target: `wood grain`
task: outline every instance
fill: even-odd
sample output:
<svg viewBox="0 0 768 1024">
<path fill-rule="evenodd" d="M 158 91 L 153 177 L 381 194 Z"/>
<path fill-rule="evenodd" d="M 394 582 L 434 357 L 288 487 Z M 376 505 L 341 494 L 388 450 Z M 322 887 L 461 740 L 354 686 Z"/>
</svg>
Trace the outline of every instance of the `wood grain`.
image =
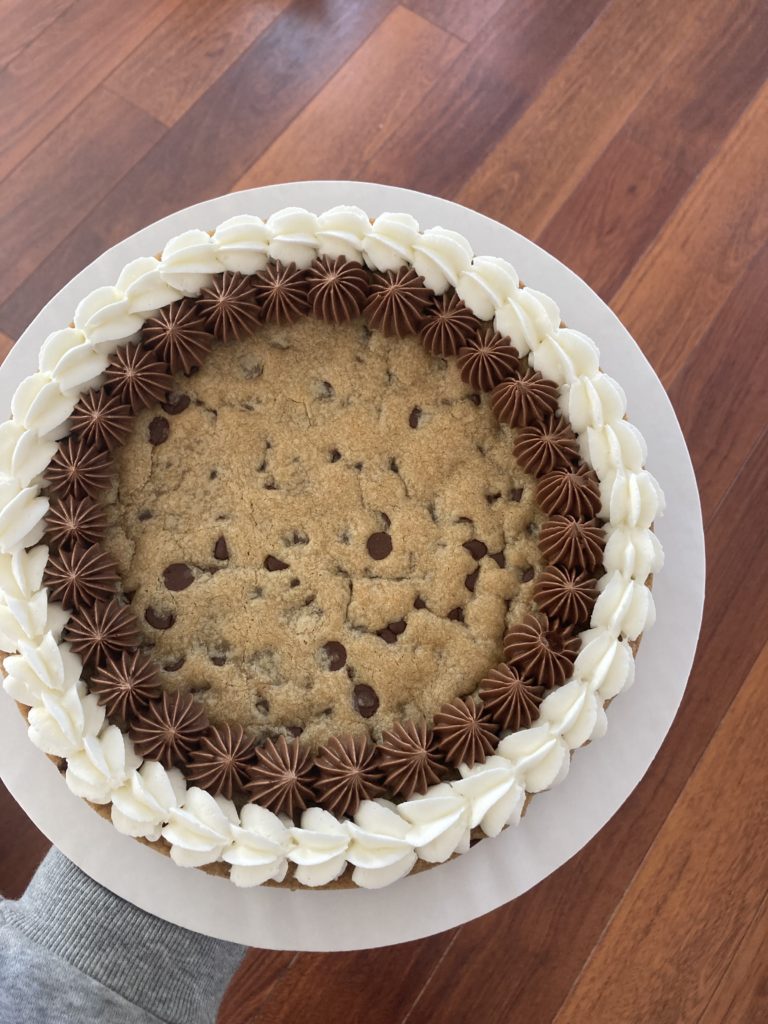
<svg viewBox="0 0 768 1024">
<path fill-rule="evenodd" d="M 435 82 L 464 48 L 458 39 L 417 15 L 399 6 L 385 19 L 345 65 L 235 184 L 237 190 L 274 182 L 331 178 L 356 179 L 374 152 L 394 139 L 402 123 L 408 120 Z"/>
<path fill-rule="evenodd" d="M 708 550 L 708 596 L 699 651 L 680 712 L 651 769 L 621 810 L 577 856 L 518 900 L 456 930 L 403 946 L 334 955 L 250 951 L 219 1012 L 220 1024 L 363 1021 L 367 1024 L 552 1024 L 757 1024 L 768 1019 L 765 747 L 768 671 L 768 535 L 765 530 L 768 255 L 765 171 L 768 162 L 768 7 L 760 0 L 646 0 L 440 0 L 263 0 L 132 0 L 0 0 L 0 227 L 0 359 L 45 300 L 104 248 L 162 214 L 233 188 L 292 178 L 356 176 L 424 189 L 480 208 L 541 241 L 611 301 L 663 378 L 680 419 L 699 479 Z M 20 894 L 49 844 L 0 787 L 0 893 Z"/>
</svg>

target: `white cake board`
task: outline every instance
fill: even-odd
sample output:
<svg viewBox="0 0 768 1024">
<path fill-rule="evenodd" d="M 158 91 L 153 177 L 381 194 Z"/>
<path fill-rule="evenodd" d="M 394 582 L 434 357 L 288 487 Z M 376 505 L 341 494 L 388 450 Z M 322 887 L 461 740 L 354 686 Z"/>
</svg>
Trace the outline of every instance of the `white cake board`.
<svg viewBox="0 0 768 1024">
<path fill-rule="evenodd" d="M 79 274 L 48 303 L 17 342 L 0 370 L 0 420 L 9 415 L 10 398 L 18 382 L 37 368 L 38 349 L 48 333 L 69 323 L 79 299 L 99 285 L 114 284 L 122 267 L 135 256 L 158 253 L 169 238 L 192 227 L 211 228 L 236 213 L 254 212 L 264 217 L 285 206 L 300 205 L 318 213 L 336 204 L 357 204 L 372 216 L 387 210 L 411 212 L 424 228 L 439 225 L 464 233 L 478 254 L 503 256 L 513 263 L 526 283 L 556 298 L 566 323 L 592 337 L 600 347 L 602 368 L 621 382 L 627 394 L 629 414 L 648 442 L 648 465 L 666 492 L 667 512 L 656 527 L 666 553 L 666 566 L 653 585 L 659 620 L 643 639 L 634 687 L 611 703 L 607 736 L 576 752 L 568 778 L 553 790 L 535 799 L 520 826 L 479 844 L 464 856 L 378 891 L 292 891 L 270 888 L 238 889 L 227 880 L 175 866 L 170 859 L 122 835 L 68 790 L 53 764 L 27 740 L 23 719 L 11 701 L 0 694 L 0 767 L 4 783 L 39 829 L 87 874 L 123 898 L 178 925 L 227 940 L 270 949 L 333 951 L 375 947 L 422 938 L 474 919 L 523 894 L 578 852 L 612 817 L 642 779 L 665 738 L 684 693 L 699 634 L 704 594 L 704 542 L 696 480 L 683 436 L 665 390 L 634 341 L 610 309 L 582 280 L 538 246 L 501 224 L 451 202 L 403 189 L 364 183 L 323 181 L 268 186 L 221 197 L 175 213 L 114 246 Z"/>
</svg>

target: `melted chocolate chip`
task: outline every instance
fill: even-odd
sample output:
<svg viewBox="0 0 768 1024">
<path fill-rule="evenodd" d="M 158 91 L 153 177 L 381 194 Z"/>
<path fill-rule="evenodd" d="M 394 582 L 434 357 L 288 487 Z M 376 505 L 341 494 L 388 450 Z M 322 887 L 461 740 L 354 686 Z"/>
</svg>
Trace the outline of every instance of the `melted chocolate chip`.
<svg viewBox="0 0 768 1024">
<path fill-rule="evenodd" d="M 379 699 L 376 693 L 372 687 L 366 684 L 356 684 L 353 691 L 353 696 L 355 707 L 359 714 L 366 719 L 372 717 L 376 712 L 379 706 Z"/>
<path fill-rule="evenodd" d="M 289 568 L 289 564 L 284 562 L 275 556 L 269 554 L 264 561 L 264 567 L 270 572 L 281 571 Z"/>
<path fill-rule="evenodd" d="M 506 561 L 504 552 L 503 550 L 498 552 L 490 554 L 490 556 L 496 563 L 502 569 L 506 567 Z"/>
<path fill-rule="evenodd" d="M 150 422 L 148 433 L 150 444 L 157 446 L 167 441 L 170 431 L 170 425 L 167 419 L 163 417 L 156 417 Z"/>
<path fill-rule="evenodd" d="M 166 567 L 163 573 L 163 578 L 166 588 L 171 591 L 182 591 L 189 587 L 194 581 L 194 576 L 190 567 L 184 563 L 174 563 Z"/>
<path fill-rule="evenodd" d="M 329 462 L 334 463 L 338 461 L 342 458 L 341 453 L 337 449 L 333 449 L 329 455 Z"/>
<path fill-rule="evenodd" d="M 225 664 L 227 659 L 225 655 L 212 655 L 210 659 L 212 663 L 216 666 L 220 667 Z"/>
<path fill-rule="evenodd" d="M 382 532 L 373 533 L 368 539 L 367 544 L 368 555 L 375 560 L 382 560 L 388 557 L 392 551 L 392 540 L 389 534 Z"/>
<path fill-rule="evenodd" d="M 218 476 L 218 472 L 216 469 L 212 469 L 209 474 L 209 479 L 212 480 L 216 479 Z"/>
<path fill-rule="evenodd" d="M 448 612 L 447 618 L 452 621 L 464 622 L 464 613 L 462 607 L 457 607 Z"/>
<path fill-rule="evenodd" d="M 465 586 L 470 592 L 474 592 L 475 590 L 480 571 L 479 567 L 465 577 Z"/>
<path fill-rule="evenodd" d="M 533 567 L 529 566 L 522 570 L 521 577 L 521 582 L 525 583 L 531 581 L 534 576 L 534 571 Z"/>
<path fill-rule="evenodd" d="M 228 560 L 229 558 L 229 553 L 227 543 L 224 536 L 220 536 L 215 542 L 213 550 L 213 554 L 215 558 L 221 561 Z"/>
<path fill-rule="evenodd" d="M 408 422 L 410 427 L 416 429 L 418 426 L 421 418 L 422 410 L 418 407 L 414 407 L 410 413 Z"/>
<path fill-rule="evenodd" d="M 509 499 L 511 502 L 518 503 L 520 502 L 523 494 L 523 488 L 515 488 L 510 491 L 509 495 Z"/>
<path fill-rule="evenodd" d="M 302 735 L 303 731 L 303 727 L 297 725 L 287 726 L 287 730 L 293 738 L 297 738 Z"/>
<path fill-rule="evenodd" d="M 346 665 L 347 657 L 347 651 L 344 645 L 337 641 L 328 641 L 323 648 L 327 662 L 328 670 L 334 672 L 340 670 Z"/>
<path fill-rule="evenodd" d="M 144 522 L 150 520 L 153 516 L 152 511 L 148 509 L 144 509 L 139 512 L 137 517 L 139 521 Z"/>
<path fill-rule="evenodd" d="M 492 505 L 501 498 L 501 492 L 495 492 L 490 494 L 486 494 L 486 501 L 488 505 Z"/>
<path fill-rule="evenodd" d="M 405 632 L 407 625 L 406 620 L 402 619 L 387 625 L 389 630 L 396 635 L 400 635 Z"/>
<path fill-rule="evenodd" d="M 295 588 L 299 586 L 301 581 L 297 578 L 292 578 L 289 585 L 291 588 Z"/>
<path fill-rule="evenodd" d="M 186 410 L 189 406 L 191 401 L 188 395 L 182 393 L 168 392 L 166 403 L 161 403 L 161 408 L 170 415 L 177 415 Z"/>
<path fill-rule="evenodd" d="M 393 644 L 397 642 L 397 635 L 388 628 L 383 628 L 385 629 L 380 630 L 377 635 L 387 643 L 389 644 Z"/>
<path fill-rule="evenodd" d="M 165 630 L 171 628 L 175 622 L 175 616 L 173 612 L 169 611 L 166 612 L 158 611 L 151 606 L 146 609 L 144 616 L 148 624 L 154 628 L 160 630 Z"/>
<path fill-rule="evenodd" d="M 464 543 L 463 546 L 475 560 L 481 560 L 488 552 L 488 548 L 483 542 L 477 539 L 473 539 Z"/>
<path fill-rule="evenodd" d="M 413 608 L 418 610 L 425 609 L 427 606 L 425 601 L 419 596 L 414 600 Z"/>
<path fill-rule="evenodd" d="M 182 656 L 173 662 L 168 663 L 163 665 L 164 670 L 168 672 L 173 672 L 177 671 L 182 668 L 185 663 L 186 657 Z"/>
</svg>

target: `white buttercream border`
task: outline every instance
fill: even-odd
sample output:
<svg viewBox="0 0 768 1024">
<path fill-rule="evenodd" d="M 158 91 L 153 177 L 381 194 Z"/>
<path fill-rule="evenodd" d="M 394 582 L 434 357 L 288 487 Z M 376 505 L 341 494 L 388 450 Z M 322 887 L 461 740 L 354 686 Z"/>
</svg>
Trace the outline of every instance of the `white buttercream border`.
<svg viewBox="0 0 768 1024">
<path fill-rule="evenodd" d="M 292 206 L 264 220 L 249 214 L 228 219 L 212 235 L 197 229 L 170 239 L 161 256 L 136 259 L 124 268 L 115 286 L 96 289 L 78 304 L 73 327 L 51 333 L 40 350 L 39 371 L 24 380 L 13 395 L 11 419 L 0 426 L 0 650 L 7 651 L 5 690 L 29 709 L 29 738 L 45 752 L 67 759 L 66 781 L 75 794 L 110 807 L 115 828 L 130 835 L 169 841 L 173 861 L 188 867 L 224 860 L 237 886 L 283 879 L 291 862 L 298 882 L 312 886 L 327 884 L 351 864 L 354 883 L 378 889 L 408 873 L 419 858 L 436 863 L 468 848 L 472 827 L 493 835 L 520 819 L 526 794 L 551 787 L 567 775 L 571 750 L 606 732 L 605 702 L 631 683 L 635 664 L 629 643 L 653 623 L 654 607 L 647 577 L 661 568 L 663 556 L 651 525 L 664 506 L 660 487 L 644 467 L 645 445 L 638 431 L 624 419 L 626 402 L 621 387 L 600 371 L 597 345 L 578 331 L 560 327 L 559 309 L 549 297 L 520 285 L 515 270 L 502 258 L 474 256 L 467 239 L 440 226 L 422 231 L 411 215 L 384 213 L 372 221 L 357 207 L 336 207 L 319 215 Z M 438 295 L 452 285 L 473 312 L 505 334 L 537 370 L 559 384 L 562 410 L 578 435 L 583 456 L 599 476 L 608 539 L 600 593 L 570 681 L 544 699 L 536 725 L 502 738 L 495 754 L 483 765 L 461 770 L 462 779 L 432 787 L 426 795 L 398 805 L 383 801 L 363 801 L 353 821 L 340 821 L 319 807 L 306 810 L 298 827 L 251 803 L 238 814 L 232 802 L 186 785 L 180 773 L 137 758 L 130 738 L 105 721 L 104 712 L 80 680 L 81 661 L 60 638 L 68 614 L 49 601 L 41 580 L 48 549 L 40 543 L 48 500 L 40 493 L 40 480 L 80 393 L 99 382 L 111 351 L 135 338 L 149 315 L 185 295 L 195 295 L 223 270 L 255 273 L 272 257 L 306 268 L 317 255 L 343 255 L 384 271 L 411 264 Z"/>
</svg>

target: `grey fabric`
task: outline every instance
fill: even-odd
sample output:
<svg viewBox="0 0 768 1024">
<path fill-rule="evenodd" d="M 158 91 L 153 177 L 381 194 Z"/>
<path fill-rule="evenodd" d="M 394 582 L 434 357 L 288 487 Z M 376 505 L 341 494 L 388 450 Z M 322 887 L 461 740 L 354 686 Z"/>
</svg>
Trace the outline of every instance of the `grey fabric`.
<svg viewBox="0 0 768 1024">
<path fill-rule="evenodd" d="M 50 851 L 20 901 L 0 901 L 0 1024 L 79 1024 L 94 1021 L 118 1024 L 212 1024 L 225 989 L 244 954 L 244 947 L 219 941 L 172 925 L 137 908 L 99 886 L 56 851 Z"/>
</svg>

